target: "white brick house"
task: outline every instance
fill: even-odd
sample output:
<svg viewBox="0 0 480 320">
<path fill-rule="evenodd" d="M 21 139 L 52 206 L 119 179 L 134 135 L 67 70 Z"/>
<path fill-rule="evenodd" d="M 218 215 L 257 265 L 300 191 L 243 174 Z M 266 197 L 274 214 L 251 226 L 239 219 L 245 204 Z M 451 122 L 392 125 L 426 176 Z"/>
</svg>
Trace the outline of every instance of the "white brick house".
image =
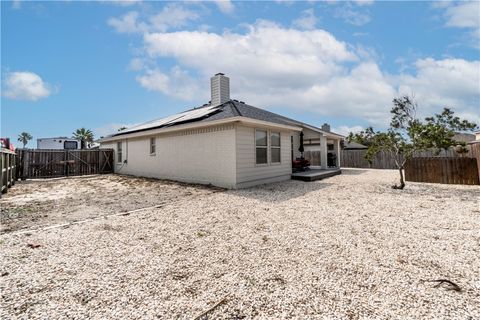
<svg viewBox="0 0 480 320">
<path fill-rule="evenodd" d="M 220 73 L 211 78 L 212 101 L 208 104 L 165 118 L 148 122 L 125 130 L 99 140 L 102 148 L 113 148 L 115 152 L 115 172 L 140 176 L 160 178 L 194 183 L 209 184 L 227 188 L 239 188 L 277 181 L 290 179 L 292 171 L 292 159 L 301 156 L 298 150 L 301 131 L 306 136 L 316 139 L 319 143 L 314 145 L 321 151 L 322 159 L 320 167 L 327 168 L 327 142 L 333 143 L 338 151 L 343 136 L 317 128 L 246 104 L 240 101 L 229 99 L 229 78 Z M 340 160 L 338 152 L 337 157 L 338 165 Z"/>
</svg>

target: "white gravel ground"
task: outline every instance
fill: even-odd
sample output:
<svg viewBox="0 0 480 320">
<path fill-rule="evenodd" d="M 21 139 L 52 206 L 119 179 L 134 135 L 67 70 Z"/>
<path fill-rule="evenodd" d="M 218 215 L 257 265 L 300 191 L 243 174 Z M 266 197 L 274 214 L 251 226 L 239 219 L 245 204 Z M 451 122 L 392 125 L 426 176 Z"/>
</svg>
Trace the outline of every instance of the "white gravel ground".
<svg viewBox="0 0 480 320">
<path fill-rule="evenodd" d="M 67 318 L 118 319 L 172 318 L 191 319 L 223 300 L 206 318 L 231 319 L 251 318 L 344 319 L 480 319 L 480 187 L 409 183 L 404 191 L 389 189 L 397 177 L 395 170 L 344 170 L 344 174 L 321 181 L 308 183 L 292 181 L 243 190 L 209 193 L 194 198 L 187 196 L 165 204 L 162 208 L 46 231 L 25 235 L 1 234 L 0 318 L 47 319 Z M 448 290 L 448 286 L 423 280 L 449 279 L 459 285 L 463 291 Z M 27 244 L 40 244 L 39 248 L 30 248 Z"/>
</svg>

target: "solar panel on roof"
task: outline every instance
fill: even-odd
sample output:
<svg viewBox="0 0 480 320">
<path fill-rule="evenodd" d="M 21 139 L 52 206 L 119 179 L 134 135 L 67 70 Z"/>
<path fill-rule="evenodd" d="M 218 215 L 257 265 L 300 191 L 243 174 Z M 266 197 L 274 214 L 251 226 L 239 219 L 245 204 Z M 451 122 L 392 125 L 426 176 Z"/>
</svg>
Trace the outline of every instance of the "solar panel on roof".
<svg viewBox="0 0 480 320">
<path fill-rule="evenodd" d="M 176 114 L 168 117 L 151 121 L 135 126 L 134 126 L 122 131 L 121 133 L 125 133 L 128 132 L 141 130 L 150 128 L 157 127 L 164 125 L 171 121 L 181 117 L 181 115 L 180 114 Z"/>
<path fill-rule="evenodd" d="M 215 112 L 219 109 L 219 106 L 211 106 L 195 109 L 177 114 L 164 118 L 151 121 L 123 130 L 120 134 L 137 131 L 160 127 L 170 125 L 177 123 L 189 121 L 204 117 Z"/>
<path fill-rule="evenodd" d="M 209 107 L 201 108 L 194 110 L 189 111 L 185 113 L 184 114 L 181 118 L 176 119 L 168 123 L 170 124 L 192 120 L 200 118 L 208 115 L 214 112 L 218 109 L 218 106 L 211 106 Z"/>
</svg>

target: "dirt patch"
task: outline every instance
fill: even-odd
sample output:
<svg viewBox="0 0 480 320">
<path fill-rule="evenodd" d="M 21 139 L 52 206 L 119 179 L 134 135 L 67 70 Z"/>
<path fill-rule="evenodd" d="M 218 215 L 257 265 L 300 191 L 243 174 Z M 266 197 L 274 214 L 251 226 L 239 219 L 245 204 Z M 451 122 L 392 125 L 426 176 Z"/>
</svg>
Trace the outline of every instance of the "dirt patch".
<svg viewBox="0 0 480 320">
<path fill-rule="evenodd" d="M 204 186 L 185 184 L 162 180 L 118 175 L 98 175 L 90 176 L 22 181 L 17 183 L 0 201 L 0 216 L 1 222 L 0 233 L 10 232 L 21 229 L 37 228 L 81 220 L 153 206 L 210 194 L 221 190 Z"/>
</svg>

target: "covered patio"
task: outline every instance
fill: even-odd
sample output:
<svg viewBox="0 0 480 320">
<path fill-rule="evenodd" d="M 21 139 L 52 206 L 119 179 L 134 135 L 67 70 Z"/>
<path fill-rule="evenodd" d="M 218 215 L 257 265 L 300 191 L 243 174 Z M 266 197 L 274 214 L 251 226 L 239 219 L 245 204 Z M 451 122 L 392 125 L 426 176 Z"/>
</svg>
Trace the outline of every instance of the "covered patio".
<svg viewBox="0 0 480 320">
<path fill-rule="evenodd" d="M 344 138 L 343 136 L 330 132 L 330 125 L 324 124 L 321 129 L 305 125 L 303 129 L 304 155 L 305 159 L 309 160 L 312 169 L 321 169 L 340 168 L 340 158 L 341 142 Z"/>
</svg>

